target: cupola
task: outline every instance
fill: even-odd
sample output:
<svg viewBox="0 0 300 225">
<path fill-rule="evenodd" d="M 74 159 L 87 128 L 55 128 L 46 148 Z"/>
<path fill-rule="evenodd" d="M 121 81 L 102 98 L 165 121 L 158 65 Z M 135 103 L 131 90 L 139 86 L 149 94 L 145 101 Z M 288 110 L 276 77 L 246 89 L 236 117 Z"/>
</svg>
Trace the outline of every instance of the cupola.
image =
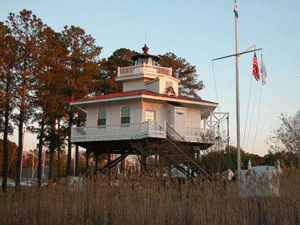
<svg viewBox="0 0 300 225">
<path fill-rule="evenodd" d="M 131 58 L 134 62 L 135 67 L 136 66 L 145 64 L 153 66 L 158 66 L 159 57 L 158 56 L 150 55 L 148 53 L 149 48 L 148 48 L 146 44 L 145 44 L 143 48 L 142 47 L 143 53 L 144 54 L 140 54 L 136 55 Z"/>
<path fill-rule="evenodd" d="M 154 92 L 154 93 L 170 95 L 171 96 L 178 96 L 178 85 L 180 80 L 172 76 L 172 68 L 164 67 L 158 65 L 159 57 L 157 56 L 148 54 L 149 47 L 145 44 L 146 45 L 142 48 L 143 52 L 142 54 L 138 54 L 132 57 L 132 61 L 134 61 L 134 65 L 125 67 L 118 67 L 118 71 L 116 81 L 120 83 L 123 88 L 123 92 L 141 90 L 146 90 Z"/>
</svg>

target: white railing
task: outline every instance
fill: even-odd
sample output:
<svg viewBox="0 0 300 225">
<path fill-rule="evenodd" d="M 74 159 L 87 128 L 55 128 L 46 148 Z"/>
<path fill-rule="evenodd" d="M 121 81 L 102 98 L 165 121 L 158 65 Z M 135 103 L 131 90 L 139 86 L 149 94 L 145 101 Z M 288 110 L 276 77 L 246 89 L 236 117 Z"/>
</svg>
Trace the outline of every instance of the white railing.
<svg viewBox="0 0 300 225">
<path fill-rule="evenodd" d="M 164 67 L 149 65 L 144 63 L 143 65 L 134 66 L 122 67 L 118 67 L 118 77 L 123 76 L 130 74 L 137 73 L 152 73 L 164 75 L 172 76 L 172 68 L 168 68 Z"/>
<path fill-rule="evenodd" d="M 215 140 L 215 133 L 213 129 L 197 128 L 192 128 L 188 127 L 187 129 L 186 127 L 186 138 L 189 140 L 195 140 L 196 142 L 209 143 L 213 143 Z"/>
<path fill-rule="evenodd" d="M 85 137 L 86 135 L 86 127 L 72 127 L 72 136 L 75 137 Z"/>
<path fill-rule="evenodd" d="M 129 66 L 127 67 L 118 67 L 118 76 L 128 74 L 132 74 L 133 72 L 134 66 Z"/>
<path fill-rule="evenodd" d="M 157 121 L 147 121 L 140 123 L 122 124 L 102 126 L 78 127 L 72 127 L 72 142 L 81 141 L 93 141 L 116 140 L 139 139 L 148 137 L 165 138 L 166 136 L 166 123 Z M 198 128 L 193 128 L 187 127 L 185 134 L 185 139 L 190 142 L 207 143 L 214 143 L 215 137 L 214 130 L 210 129 Z M 171 124 L 170 126 L 174 128 Z"/>
<path fill-rule="evenodd" d="M 164 122 L 150 121 L 146 121 L 141 123 L 121 124 L 115 125 L 100 126 L 82 127 L 72 127 L 72 141 L 92 141 L 117 140 L 134 139 L 138 139 L 146 137 L 156 137 L 165 138 L 166 130 Z"/>
</svg>

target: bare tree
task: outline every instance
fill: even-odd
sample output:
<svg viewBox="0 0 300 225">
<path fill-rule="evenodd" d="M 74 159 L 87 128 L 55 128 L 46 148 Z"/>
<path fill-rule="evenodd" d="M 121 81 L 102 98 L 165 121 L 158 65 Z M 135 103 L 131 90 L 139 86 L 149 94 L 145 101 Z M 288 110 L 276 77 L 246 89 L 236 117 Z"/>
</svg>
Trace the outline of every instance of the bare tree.
<svg viewBox="0 0 300 225">
<path fill-rule="evenodd" d="M 300 110 L 293 116 L 288 116 L 281 114 L 280 119 L 282 122 L 280 128 L 274 131 L 274 135 L 270 138 L 271 143 L 270 146 L 271 149 L 277 151 L 285 151 L 295 153 L 300 155 Z"/>
</svg>

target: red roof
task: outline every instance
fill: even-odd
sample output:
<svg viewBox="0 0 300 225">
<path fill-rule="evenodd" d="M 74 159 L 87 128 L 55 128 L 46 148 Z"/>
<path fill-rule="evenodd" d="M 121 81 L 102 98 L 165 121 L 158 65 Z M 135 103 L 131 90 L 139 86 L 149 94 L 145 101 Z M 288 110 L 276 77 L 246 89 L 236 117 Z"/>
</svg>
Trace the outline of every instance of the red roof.
<svg viewBox="0 0 300 225">
<path fill-rule="evenodd" d="M 175 100 L 183 100 L 200 102 L 207 103 L 218 104 L 213 102 L 203 100 L 200 98 L 195 98 L 184 96 L 172 96 L 164 94 L 161 94 L 146 90 L 134 90 L 136 91 L 131 91 L 115 93 L 103 95 L 82 99 L 71 101 L 74 102 L 80 102 L 96 100 L 105 99 L 115 98 L 128 96 L 143 95 L 141 94 L 147 95 L 159 97 L 169 98 Z"/>
<path fill-rule="evenodd" d="M 137 90 L 139 91 L 132 91 L 124 92 L 114 93 L 110 94 L 102 95 L 97 96 L 83 99 L 80 99 L 72 101 L 73 102 L 89 101 L 92 100 L 104 99 L 120 97 L 128 96 L 137 95 L 141 94 L 141 91 Z"/>
</svg>

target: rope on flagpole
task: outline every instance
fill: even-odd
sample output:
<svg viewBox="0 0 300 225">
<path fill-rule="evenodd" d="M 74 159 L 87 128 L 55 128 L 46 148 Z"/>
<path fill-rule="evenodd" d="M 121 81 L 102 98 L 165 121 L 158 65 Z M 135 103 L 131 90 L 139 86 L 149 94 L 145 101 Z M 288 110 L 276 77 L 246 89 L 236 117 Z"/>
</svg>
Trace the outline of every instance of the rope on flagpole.
<svg viewBox="0 0 300 225">
<path fill-rule="evenodd" d="M 247 108 L 246 119 L 244 131 L 243 141 L 242 145 L 245 146 L 246 128 L 247 130 L 248 120 L 249 110 L 251 99 L 252 88 L 253 78 L 254 77 L 250 76 L 250 86 L 249 95 Z"/>
<path fill-rule="evenodd" d="M 260 87 L 259 98 L 258 107 L 258 111 L 257 116 L 258 114 L 257 118 L 256 125 L 255 135 L 253 141 L 254 139 L 254 143 L 252 147 L 251 153 L 253 153 L 254 148 L 256 145 L 257 141 L 256 141 L 258 130 L 258 126 L 260 118 L 261 98 L 261 93 L 262 87 Z"/>
<path fill-rule="evenodd" d="M 212 60 L 212 67 L 214 82 L 215 90 L 217 102 L 218 103 L 219 103 L 218 93 L 217 90 L 217 86 L 215 76 L 214 65 Z M 220 113 L 220 108 L 219 104 L 218 104 L 218 109 Z"/>
<path fill-rule="evenodd" d="M 249 134 L 251 133 L 252 125 L 253 118 L 254 114 L 255 104 L 256 106 L 255 102 L 256 103 L 257 94 L 259 85 L 258 81 L 256 85 L 256 86 L 254 99 L 253 104 L 251 116 L 250 123 L 250 127 L 248 131 Z M 248 135 L 247 141 L 246 142 L 245 149 L 249 148 L 248 147 L 250 135 Z"/>
<path fill-rule="evenodd" d="M 247 145 L 246 143 L 248 143 L 249 135 L 246 136 L 248 137 L 247 142 L 245 143 L 246 133 L 247 133 L 246 131 L 248 123 L 249 110 L 251 99 L 252 88 L 253 78 L 252 76 L 248 76 L 250 77 L 250 86 L 248 102 L 247 108 L 246 121 L 244 129 L 244 131 L 243 144 L 242 144 L 245 148 L 246 150 L 246 145 Z M 256 49 L 256 44 L 253 45 L 243 52 L 246 52 L 250 50 L 252 48 L 254 48 L 254 53 Z M 250 130 L 249 134 L 251 131 L 251 124 L 250 126 Z"/>
</svg>

